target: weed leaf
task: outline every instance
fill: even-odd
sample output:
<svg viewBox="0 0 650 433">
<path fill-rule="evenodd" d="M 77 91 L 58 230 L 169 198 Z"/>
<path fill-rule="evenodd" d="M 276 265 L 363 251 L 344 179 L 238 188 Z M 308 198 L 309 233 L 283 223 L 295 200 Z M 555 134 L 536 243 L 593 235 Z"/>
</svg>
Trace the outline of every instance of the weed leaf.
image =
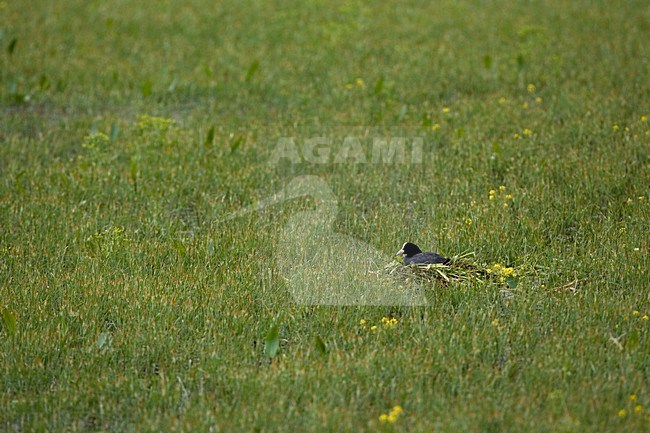
<svg viewBox="0 0 650 433">
<path fill-rule="evenodd" d="M 317 333 L 314 337 L 314 341 L 316 349 L 319 354 L 323 355 L 327 354 L 327 348 L 325 344 L 318 334 L 317 336 Z"/>
<path fill-rule="evenodd" d="M 7 308 L 5 308 L 2 313 L 2 318 L 4 323 L 10 334 L 14 334 L 16 331 L 17 326 L 17 322 L 15 316 L 12 311 Z"/>
<path fill-rule="evenodd" d="M 212 125 L 209 130 L 206 137 L 204 144 L 205 147 L 211 147 L 213 143 L 215 131 L 215 125 Z"/>
<path fill-rule="evenodd" d="M 270 358 L 273 358 L 276 354 L 279 348 L 279 330 L 277 326 L 273 326 L 267 335 L 265 339 L 264 353 Z"/>
<path fill-rule="evenodd" d="M 249 82 L 253 76 L 259 68 L 260 65 L 259 60 L 254 60 L 250 66 L 247 72 L 245 79 L 246 82 Z"/>
</svg>

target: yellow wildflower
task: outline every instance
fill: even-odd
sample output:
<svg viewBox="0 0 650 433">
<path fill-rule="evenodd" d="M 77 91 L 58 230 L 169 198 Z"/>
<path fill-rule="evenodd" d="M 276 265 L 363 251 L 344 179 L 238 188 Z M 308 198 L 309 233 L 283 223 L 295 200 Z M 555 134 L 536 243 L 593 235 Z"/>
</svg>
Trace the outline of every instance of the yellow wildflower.
<svg viewBox="0 0 650 433">
<path fill-rule="evenodd" d="M 444 113 L 448 113 L 450 112 L 450 108 L 448 107 L 443 107 L 442 112 Z"/>
<path fill-rule="evenodd" d="M 358 87 L 364 87 L 365 85 L 364 80 L 360 78 L 356 78 L 355 82 Z"/>
<path fill-rule="evenodd" d="M 612 128 L 613 131 L 617 131 L 621 128 L 616 124 L 614 124 Z"/>
<path fill-rule="evenodd" d="M 527 89 L 529 93 L 534 93 L 536 89 L 536 86 L 534 84 L 530 83 L 529 85 L 528 83 Z"/>
<path fill-rule="evenodd" d="M 473 221 L 472 220 L 471 218 L 466 218 L 464 222 L 465 222 L 466 225 L 471 225 Z"/>
<path fill-rule="evenodd" d="M 619 410 L 617 415 L 618 415 L 619 418 L 625 418 L 627 415 L 627 411 L 624 409 L 620 409 L 622 410 Z"/>
<path fill-rule="evenodd" d="M 645 321 L 648 321 L 650 318 L 647 314 L 643 316 L 642 317 L 641 319 Z"/>
<path fill-rule="evenodd" d="M 637 396 L 635 394 L 631 394 L 631 396 L 630 394 L 628 398 L 629 400 L 629 401 L 633 402 L 637 400 Z"/>
<path fill-rule="evenodd" d="M 440 129 L 440 125 L 438 123 L 434 123 L 432 126 L 432 130 L 435 131 L 439 129 Z"/>
<path fill-rule="evenodd" d="M 533 135 L 533 134 L 532 130 L 531 130 L 527 128 L 525 128 L 522 133 L 525 136 L 529 137 Z"/>
<path fill-rule="evenodd" d="M 366 320 L 365 319 L 361 319 L 360 322 L 361 325 L 365 325 L 366 324 Z"/>
<path fill-rule="evenodd" d="M 504 202 L 503 205 L 504 209 L 505 208 L 509 206 L 507 202 Z"/>
<path fill-rule="evenodd" d="M 378 326 L 374 325 L 369 328 L 373 331 L 374 331 L 378 328 L 376 327 Z"/>
<path fill-rule="evenodd" d="M 646 122 L 648 121 L 648 117 L 644 115 L 643 116 L 642 115 L 640 119 L 641 121 L 642 122 Z"/>
<path fill-rule="evenodd" d="M 509 200 L 513 199 L 513 196 L 511 194 L 507 194 L 505 197 L 507 199 L 511 199 Z"/>
<path fill-rule="evenodd" d="M 632 313 L 634 317 L 635 316 L 636 317 L 640 315 L 640 312 L 638 310 L 634 310 Z"/>
<path fill-rule="evenodd" d="M 380 421 L 383 422 L 393 423 L 397 421 L 398 417 L 403 413 L 403 410 L 401 406 L 397 405 L 398 406 L 394 406 L 388 414 L 381 414 L 379 418 Z"/>
<path fill-rule="evenodd" d="M 514 135 L 513 133 L 513 138 L 515 139 L 519 139 L 520 137 L 521 136 L 517 133 L 515 133 Z"/>
<path fill-rule="evenodd" d="M 542 98 L 540 97 L 536 97 L 535 100 L 536 103 L 538 104 L 542 103 Z"/>
<path fill-rule="evenodd" d="M 643 407 L 640 405 L 636 405 L 634 408 L 634 412 L 638 414 L 638 413 L 642 413 L 643 411 Z"/>
<path fill-rule="evenodd" d="M 529 105 L 528 102 L 524 102 L 522 105 L 523 110 L 524 109 L 527 109 Z"/>
<path fill-rule="evenodd" d="M 506 98 L 504 97 L 500 97 L 498 101 L 498 103 L 502 105 L 505 104 L 506 100 Z"/>
<path fill-rule="evenodd" d="M 503 191 L 507 188 L 503 185 L 500 185 L 499 188 L 500 191 Z"/>
</svg>

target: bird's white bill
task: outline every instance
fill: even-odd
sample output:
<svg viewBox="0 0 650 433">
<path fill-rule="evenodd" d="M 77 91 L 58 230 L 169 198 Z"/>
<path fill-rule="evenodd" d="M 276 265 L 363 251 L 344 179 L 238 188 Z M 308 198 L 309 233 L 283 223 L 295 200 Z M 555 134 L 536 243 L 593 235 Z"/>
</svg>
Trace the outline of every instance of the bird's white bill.
<svg viewBox="0 0 650 433">
<path fill-rule="evenodd" d="M 404 255 L 405 253 L 403 249 L 402 249 L 396 253 L 397 256 Z"/>
</svg>

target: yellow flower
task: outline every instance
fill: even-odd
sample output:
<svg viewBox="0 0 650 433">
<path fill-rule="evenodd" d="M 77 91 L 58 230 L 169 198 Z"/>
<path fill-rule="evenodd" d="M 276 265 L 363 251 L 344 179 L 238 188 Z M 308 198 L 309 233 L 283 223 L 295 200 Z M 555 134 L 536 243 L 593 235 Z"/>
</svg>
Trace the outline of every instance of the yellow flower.
<svg viewBox="0 0 650 433">
<path fill-rule="evenodd" d="M 499 325 L 499 321 L 498 318 L 496 318 L 492 320 L 491 324 L 496 327 L 500 326 Z"/>
<path fill-rule="evenodd" d="M 393 407 L 389 413 L 390 414 L 382 414 L 378 417 L 380 421 L 386 423 L 384 422 L 392 423 L 396 422 L 398 418 L 403 412 L 403 410 L 401 406 L 398 405 Z"/>
<path fill-rule="evenodd" d="M 434 123 L 432 126 L 432 130 L 435 131 L 439 129 L 440 129 L 440 125 L 438 123 Z"/>
<path fill-rule="evenodd" d="M 502 191 L 503 191 L 507 188 L 503 185 L 501 185 L 500 187 L 499 185 L 499 190 Z"/>
<path fill-rule="evenodd" d="M 507 202 L 504 202 L 503 205 L 504 209 L 505 208 L 509 206 Z"/>
<path fill-rule="evenodd" d="M 532 130 L 531 130 L 527 128 L 523 130 L 522 134 L 525 136 L 529 137 L 533 135 L 533 134 Z"/>
<path fill-rule="evenodd" d="M 633 402 L 637 400 L 637 396 L 635 394 L 631 394 L 631 396 L 630 394 L 628 398 L 629 400 L 629 401 Z"/>
<path fill-rule="evenodd" d="M 514 197 L 510 194 L 508 194 L 504 197 L 507 199 L 511 199 Z"/>
<path fill-rule="evenodd" d="M 529 105 L 528 102 L 524 102 L 522 105 L 523 110 L 524 109 L 527 109 Z"/>
<path fill-rule="evenodd" d="M 534 93 L 536 89 L 536 87 L 535 85 L 531 83 L 532 84 L 528 84 L 527 89 L 529 93 Z"/>
<path fill-rule="evenodd" d="M 466 225 L 471 225 L 473 221 L 472 220 L 471 218 L 466 218 L 464 222 L 465 222 Z"/>
<path fill-rule="evenodd" d="M 643 411 L 643 407 L 640 405 L 636 405 L 634 408 L 634 412 L 638 414 L 638 413 L 642 413 Z"/>
<path fill-rule="evenodd" d="M 630 198 L 628 198 L 626 201 L 627 204 L 630 204 L 634 201 Z"/>
<path fill-rule="evenodd" d="M 373 331 L 374 331 L 378 328 L 376 327 L 378 326 L 374 325 L 369 328 Z"/>
<path fill-rule="evenodd" d="M 650 318 L 647 314 L 643 316 L 642 317 L 641 319 L 645 321 L 648 321 Z"/>
<path fill-rule="evenodd" d="M 502 105 L 505 104 L 506 100 L 506 98 L 504 97 L 500 97 L 498 101 L 498 103 Z"/>
<path fill-rule="evenodd" d="M 617 131 L 621 128 L 616 124 L 614 124 L 612 128 L 614 130 L 612 131 Z"/>
<path fill-rule="evenodd" d="M 520 137 L 521 136 L 517 133 L 515 133 L 514 135 L 513 133 L 513 138 L 515 139 L 519 139 Z"/>
<path fill-rule="evenodd" d="M 365 85 L 364 80 L 360 78 L 356 78 L 355 82 L 358 87 L 364 87 Z"/>
<path fill-rule="evenodd" d="M 623 418 L 627 416 L 627 411 L 624 409 L 622 409 L 618 411 L 618 414 L 617 414 L 619 418 Z"/>
<path fill-rule="evenodd" d="M 361 319 L 360 322 L 361 325 L 365 325 L 366 324 L 366 320 L 365 319 Z"/>
<path fill-rule="evenodd" d="M 646 122 L 648 121 L 648 117 L 644 115 L 643 116 L 642 115 L 640 119 L 641 121 L 642 122 Z"/>
<path fill-rule="evenodd" d="M 542 98 L 540 97 L 536 97 L 535 100 L 535 102 L 539 104 L 542 103 Z"/>
<path fill-rule="evenodd" d="M 443 107 L 442 112 L 444 113 L 448 113 L 450 112 L 450 108 L 448 107 Z"/>
<path fill-rule="evenodd" d="M 632 313 L 634 317 L 635 316 L 636 317 L 640 315 L 640 312 L 638 310 L 634 310 Z"/>
</svg>

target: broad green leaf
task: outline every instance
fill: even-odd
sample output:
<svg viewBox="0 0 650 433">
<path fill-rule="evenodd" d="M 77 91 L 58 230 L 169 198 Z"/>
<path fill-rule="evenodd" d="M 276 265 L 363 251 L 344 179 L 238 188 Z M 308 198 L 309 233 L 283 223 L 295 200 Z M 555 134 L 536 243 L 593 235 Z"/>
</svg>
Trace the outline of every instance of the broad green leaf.
<svg viewBox="0 0 650 433">
<path fill-rule="evenodd" d="M 141 92 L 143 97 L 149 97 L 152 93 L 152 83 L 150 79 L 147 79 L 141 86 Z"/>
<path fill-rule="evenodd" d="M 173 240 L 173 245 L 174 247 L 181 256 L 186 257 L 187 255 L 187 250 L 183 244 L 183 243 L 178 240 Z"/>
<path fill-rule="evenodd" d="M 245 79 L 246 82 L 249 82 L 253 76 L 259 68 L 260 64 L 259 60 L 254 60 L 250 66 L 247 72 Z"/>
<path fill-rule="evenodd" d="M 12 55 L 14 53 L 17 43 L 17 38 L 14 37 L 10 42 L 7 48 L 7 51 L 9 55 Z"/>
<path fill-rule="evenodd" d="M 212 146 L 214 138 L 215 130 L 215 125 L 212 125 L 207 134 L 204 144 L 205 147 L 208 147 Z"/>
<path fill-rule="evenodd" d="M 239 146 L 243 143 L 244 139 L 244 137 L 240 135 L 241 136 L 238 136 L 231 142 L 230 147 L 230 152 L 231 154 L 235 152 Z"/>
<path fill-rule="evenodd" d="M 10 334 L 14 334 L 16 332 L 17 326 L 17 322 L 15 316 L 12 311 L 7 308 L 5 308 L 2 313 L 2 315 L 3 321 Z"/>
<path fill-rule="evenodd" d="M 316 348 L 316 349 L 321 355 L 327 354 L 327 348 L 325 344 L 318 334 L 317 336 L 317 333 L 314 337 L 314 341 Z"/>
<path fill-rule="evenodd" d="M 277 326 L 273 326 L 267 335 L 265 339 L 264 353 L 269 357 L 272 358 L 275 356 L 279 348 L 279 330 Z"/>
</svg>

